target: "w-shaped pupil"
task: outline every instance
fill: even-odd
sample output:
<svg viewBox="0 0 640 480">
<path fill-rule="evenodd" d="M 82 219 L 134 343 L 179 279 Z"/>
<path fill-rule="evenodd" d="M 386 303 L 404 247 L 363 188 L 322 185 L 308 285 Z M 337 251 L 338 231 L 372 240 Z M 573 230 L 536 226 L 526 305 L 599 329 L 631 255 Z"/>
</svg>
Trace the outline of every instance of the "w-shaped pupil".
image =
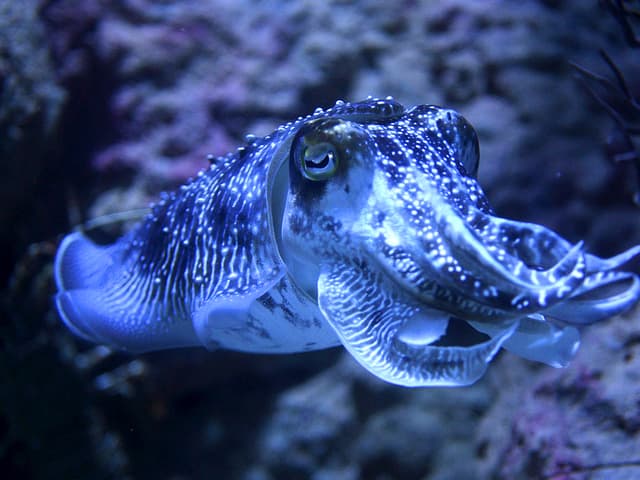
<svg viewBox="0 0 640 480">
<path fill-rule="evenodd" d="M 305 160 L 305 165 L 307 168 L 318 169 L 322 169 L 326 168 L 329 164 L 332 158 L 332 152 L 327 152 L 318 162 L 318 158 Z"/>
</svg>

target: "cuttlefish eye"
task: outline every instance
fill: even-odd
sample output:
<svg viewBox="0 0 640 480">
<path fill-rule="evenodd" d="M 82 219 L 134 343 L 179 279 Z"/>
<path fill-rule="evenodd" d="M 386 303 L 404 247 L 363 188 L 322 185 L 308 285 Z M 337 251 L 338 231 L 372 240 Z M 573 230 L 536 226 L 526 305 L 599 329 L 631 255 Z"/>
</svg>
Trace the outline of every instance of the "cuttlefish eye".
<svg viewBox="0 0 640 480">
<path fill-rule="evenodd" d="M 304 178 L 313 181 L 324 181 L 336 174 L 340 167 L 341 154 L 340 141 L 344 142 L 344 134 L 347 129 L 347 122 L 335 119 L 319 119 L 309 123 L 299 132 L 294 140 L 292 151 L 292 160 Z"/>
<path fill-rule="evenodd" d="M 306 147 L 303 150 L 301 161 L 302 171 L 306 179 L 317 181 L 325 180 L 331 177 L 337 170 L 339 158 L 334 146 L 329 143 L 324 142 L 319 144 Z"/>
</svg>

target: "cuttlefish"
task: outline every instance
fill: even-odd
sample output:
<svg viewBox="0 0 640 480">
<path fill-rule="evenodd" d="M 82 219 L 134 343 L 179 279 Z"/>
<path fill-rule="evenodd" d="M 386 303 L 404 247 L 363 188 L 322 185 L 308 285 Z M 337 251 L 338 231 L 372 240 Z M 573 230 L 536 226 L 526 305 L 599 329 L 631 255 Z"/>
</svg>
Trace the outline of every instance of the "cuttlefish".
<svg viewBox="0 0 640 480">
<path fill-rule="evenodd" d="M 281 126 L 269 136 L 251 139 L 235 152 L 212 162 L 211 166 L 174 193 L 165 194 L 139 224 L 111 245 L 98 245 L 79 230 L 63 238 L 55 259 L 56 305 L 62 320 L 74 333 L 87 340 L 132 352 L 198 346 L 262 353 L 290 353 L 342 346 L 367 370 L 387 382 L 404 386 L 467 385 L 478 380 L 501 347 L 525 358 L 558 367 L 567 365 L 579 346 L 579 327 L 611 317 L 632 307 L 640 297 L 640 283 L 637 274 L 616 270 L 640 252 L 639 245 L 607 260 L 585 252 L 582 242 L 571 243 L 543 226 L 496 217 L 476 179 L 480 149 L 474 128 L 456 111 L 426 104 L 407 109 L 392 99 L 370 99 L 356 103 L 338 102 L 334 106 Z M 463 327 L 476 334 L 478 341 L 456 343 L 455 329 Z"/>
</svg>

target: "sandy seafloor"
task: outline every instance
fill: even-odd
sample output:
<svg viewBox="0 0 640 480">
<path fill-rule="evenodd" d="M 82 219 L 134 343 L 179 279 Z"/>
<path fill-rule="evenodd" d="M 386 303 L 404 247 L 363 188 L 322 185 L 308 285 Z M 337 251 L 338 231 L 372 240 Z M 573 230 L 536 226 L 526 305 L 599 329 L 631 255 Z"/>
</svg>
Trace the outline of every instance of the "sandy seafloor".
<svg viewBox="0 0 640 480">
<path fill-rule="evenodd" d="M 414 1 L 91 0 L 0 0 L 0 183 L 2 239 L 2 308 L 0 351 L 0 479 L 238 479 L 255 480 L 450 479 L 640 479 L 640 318 L 636 310 L 584 330 L 580 353 L 567 369 L 552 369 L 502 353 L 477 385 L 456 389 L 405 389 L 384 384 L 360 368 L 342 349 L 287 356 L 260 356 L 200 349 L 167 351 L 133 357 L 97 348 L 73 337 L 61 324 L 53 308 L 52 258 L 61 236 L 80 223 L 103 214 L 147 206 L 162 190 L 173 189 L 207 165 L 206 154 L 221 155 L 242 144 L 245 133 L 265 135 L 283 122 L 342 100 L 391 95 L 405 105 L 436 104 L 458 109 L 477 129 L 481 146 L 480 181 L 499 216 L 541 223 L 600 255 L 610 255 L 640 242 L 640 209 L 631 201 L 637 188 L 634 162 L 613 163 L 605 140 L 616 132 L 613 122 L 576 79 L 572 61 L 604 75 L 609 71 L 597 52 L 604 48 L 626 74 L 631 89 L 640 92 L 640 49 L 630 47 L 610 13 L 597 0 L 541 1 Z"/>
</svg>

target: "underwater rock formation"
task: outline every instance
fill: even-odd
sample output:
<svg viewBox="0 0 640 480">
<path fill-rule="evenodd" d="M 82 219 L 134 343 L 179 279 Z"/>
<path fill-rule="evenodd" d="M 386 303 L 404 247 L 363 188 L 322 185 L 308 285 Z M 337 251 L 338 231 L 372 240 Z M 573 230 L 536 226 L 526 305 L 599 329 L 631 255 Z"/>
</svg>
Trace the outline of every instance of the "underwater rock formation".
<svg viewBox="0 0 640 480">
<path fill-rule="evenodd" d="M 46 43 L 45 30 L 38 17 L 38 2 L 34 0 L 19 2 L 4 0 L 0 3 L 0 201 L 2 207 L 0 211 L 0 285 L 4 285 L 12 263 L 33 233 L 34 227 L 24 223 L 43 221 L 41 207 L 33 199 L 42 193 L 42 175 L 52 167 L 46 163 L 56 148 L 55 136 L 61 111 L 65 101 L 65 92 L 57 82 L 56 73 L 48 51 L 41 46 Z"/>
<path fill-rule="evenodd" d="M 205 154 L 222 152 L 241 143 L 244 133 L 265 134 L 283 121 L 337 100 L 392 95 L 405 104 L 440 103 L 461 111 L 477 128 L 482 143 L 481 181 L 499 214 L 547 224 L 571 239 L 586 238 L 589 249 L 606 256 L 639 240 L 637 209 L 629 202 L 634 180 L 603 161 L 599 143 L 608 121 L 602 111 L 589 104 L 571 79 L 567 60 L 591 66 L 597 48 L 605 48 L 617 61 L 626 62 L 616 26 L 593 0 L 543 1 L 342 2 L 153 1 L 42 0 L 31 33 L 44 26 L 46 39 L 35 43 L 52 51 L 53 65 L 68 93 L 61 153 L 46 159 L 65 180 L 51 177 L 55 194 L 33 198 L 51 213 L 45 236 L 68 231 L 72 221 L 59 214 L 67 207 L 66 191 L 77 193 L 79 212 L 105 212 L 144 205 L 159 192 L 185 179 L 205 164 Z M 2 381 L 4 398 L 16 398 L 26 417 L 8 416 L 8 402 L 0 402 L 9 448 L 1 452 L 3 472 L 19 472 L 21 478 L 43 479 L 68 473 L 96 478 L 282 478 L 281 471 L 303 478 L 355 478 L 364 471 L 371 478 L 507 478 L 539 463 L 533 452 L 546 452 L 547 439 L 557 436 L 571 448 L 572 465 L 587 466 L 585 452 L 594 452 L 597 462 L 629 461 L 627 454 L 604 456 L 614 441 L 626 448 L 631 437 L 612 428 L 621 407 L 597 409 L 577 405 L 584 397 L 549 391 L 551 378 L 566 379 L 570 393 L 578 370 L 533 370 L 508 354 L 499 359 L 487 382 L 450 394 L 403 391 L 370 381 L 352 364 L 350 381 L 341 367 L 332 368 L 337 352 L 278 358 L 216 353 L 142 355 L 146 373 L 128 386 L 126 397 L 117 388 L 95 388 L 103 373 L 118 372 L 133 359 L 113 354 L 80 373 L 74 365 L 98 356 L 49 322 L 47 335 L 42 334 L 43 309 L 53 288 L 44 281 L 48 266 L 33 280 L 37 297 L 14 296 L 10 327 L 3 331 L 3 366 L 11 366 L 10 382 Z M 598 328 L 584 342 L 594 347 L 611 336 L 607 328 L 619 322 L 637 330 L 639 318 L 633 314 Z M 637 382 L 620 385 L 608 374 L 606 402 L 618 406 Z M 578 418 L 571 431 L 585 425 L 586 437 L 565 438 L 549 418 Z M 632 478 L 637 471 L 621 468 L 575 473 L 570 479 L 590 476 Z M 348 404 L 338 409 L 318 398 L 319 390 L 307 386 L 326 373 L 320 385 Z M 327 409 L 327 430 L 304 429 L 314 412 Z M 400 448 L 422 437 L 442 440 L 442 445 L 417 445 L 418 459 Z M 509 411 L 496 412 L 510 397 L 524 417 L 522 425 Z M 606 371 L 624 371 L 625 359 L 612 351 Z M 550 408 L 539 429 L 529 413 L 540 410 L 539 402 Z M 509 436 L 511 432 L 537 432 L 538 445 Z M 477 441 L 472 437 L 482 415 L 496 403 Z M 41 224 L 31 220 L 27 241 L 41 240 Z M 275 458 L 285 445 L 298 445 L 290 457 Z M 506 437 L 484 441 L 490 425 Z M 32 3 L 9 1 L 3 3 L 33 12 Z M 332 443 L 350 446 L 342 459 L 332 448 Z M 555 458 L 542 471 L 553 473 L 560 462 Z M 522 372 L 521 382 L 510 381 L 509 372 Z M 55 408 L 57 416 L 45 415 L 42 404 Z M 310 409 L 288 407 L 312 400 Z M 25 250 L 27 240 L 14 245 L 15 251 Z M 542 394 L 529 389 L 543 385 Z"/>
<path fill-rule="evenodd" d="M 570 370 L 531 371 L 529 365 L 508 362 L 508 358 L 502 358 L 502 371 L 494 379 L 500 392 L 478 428 L 476 450 L 480 452 L 479 471 L 496 479 L 548 478 L 553 479 L 625 479 L 640 478 L 640 451 L 638 447 L 638 435 L 640 431 L 640 412 L 638 408 L 638 395 L 640 391 L 640 344 L 638 334 L 640 311 L 636 310 L 616 320 L 596 327 L 584 336 L 590 345 L 578 354 Z"/>
<path fill-rule="evenodd" d="M 119 172 L 122 183 L 143 191 L 149 197 L 180 182 L 204 166 L 206 154 L 222 154 L 239 144 L 244 133 L 265 134 L 286 120 L 338 100 L 392 95 L 404 104 L 439 104 L 459 110 L 477 127 L 481 139 L 483 164 L 480 179 L 501 214 L 545 224 L 565 235 L 582 238 L 591 233 L 592 245 L 605 255 L 618 250 L 603 228 L 592 229 L 593 219 L 606 217 L 612 206 L 621 210 L 634 184 L 601 160 L 599 138 L 605 113 L 586 110 L 587 99 L 577 91 L 568 60 L 589 62 L 615 25 L 606 22 L 589 2 L 529 2 L 516 6 L 497 0 L 486 2 L 403 2 L 392 5 L 372 0 L 349 4 L 338 1 L 311 5 L 304 2 L 259 2 L 249 7 L 240 2 L 184 2 L 169 4 L 146 1 L 124 1 L 119 9 L 102 5 L 97 12 L 83 14 L 91 29 L 92 53 L 104 70 L 106 112 L 101 128 L 110 134 L 93 157 L 93 165 L 104 173 Z M 614 227 L 621 237 L 640 236 L 637 224 L 627 219 Z M 60 22 L 49 29 L 54 40 L 63 37 L 70 22 Z M 71 0 L 51 0 L 48 12 L 61 11 Z M 78 54 L 71 48 L 59 61 L 66 66 Z M 549 206 L 559 203 L 565 205 L 564 214 Z"/>
<path fill-rule="evenodd" d="M 434 480 L 451 480 L 463 478 L 478 478 L 473 458 L 475 447 L 471 433 L 477 428 L 483 412 L 490 407 L 493 395 L 488 382 L 483 380 L 470 389 L 431 389 L 418 391 L 396 390 L 390 391 L 379 380 L 369 376 L 351 359 L 345 358 L 335 366 L 301 384 L 282 393 L 269 420 L 263 426 L 258 438 L 258 456 L 242 476 L 246 479 L 302 478 L 354 480 L 361 478 L 428 478 Z"/>
</svg>

